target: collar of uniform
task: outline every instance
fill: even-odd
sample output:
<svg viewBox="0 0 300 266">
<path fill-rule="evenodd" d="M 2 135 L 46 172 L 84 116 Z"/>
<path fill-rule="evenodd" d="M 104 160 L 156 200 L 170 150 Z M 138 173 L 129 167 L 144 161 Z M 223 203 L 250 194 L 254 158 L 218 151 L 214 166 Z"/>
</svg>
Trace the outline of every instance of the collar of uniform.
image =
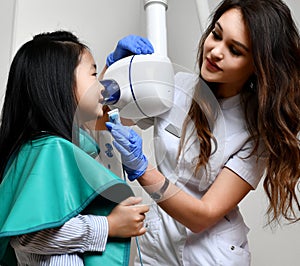
<svg viewBox="0 0 300 266">
<path fill-rule="evenodd" d="M 231 97 L 220 99 L 218 100 L 220 105 L 220 108 L 223 110 L 230 109 L 235 107 L 239 105 L 240 105 L 240 94 L 238 94 L 236 95 Z"/>
</svg>

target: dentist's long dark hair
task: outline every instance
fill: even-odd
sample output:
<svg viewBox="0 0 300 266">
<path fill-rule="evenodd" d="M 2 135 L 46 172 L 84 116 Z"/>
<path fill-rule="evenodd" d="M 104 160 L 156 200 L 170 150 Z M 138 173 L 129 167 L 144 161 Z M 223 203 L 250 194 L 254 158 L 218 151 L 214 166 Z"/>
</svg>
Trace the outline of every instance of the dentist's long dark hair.
<svg viewBox="0 0 300 266">
<path fill-rule="evenodd" d="M 75 82 L 75 70 L 79 62 L 81 54 L 86 47 L 78 41 L 77 37 L 70 32 L 60 31 L 55 32 L 39 34 L 22 46 L 15 55 L 10 68 L 1 120 L 0 135 L 0 181 L 2 181 L 5 168 L 11 155 L 18 150 L 23 143 L 32 139 L 39 137 L 45 133 L 59 136 L 71 141 L 74 116 L 76 108 L 76 100 L 74 92 Z"/>
<path fill-rule="evenodd" d="M 279 221 L 281 216 L 289 221 L 294 222 L 300 220 L 300 206 L 297 194 L 300 172 L 300 153 L 299 149 L 300 113 L 300 42 L 298 30 L 294 22 L 289 9 L 285 3 L 280 0 L 223 0 L 213 14 L 211 22 L 200 41 L 198 53 L 198 65 L 200 70 L 203 62 L 203 49 L 205 40 L 212 31 L 220 17 L 229 9 L 236 8 L 242 12 L 244 21 L 249 30 L 254 64 L 254 74 L 245 85 L 242 91 L 246 119 L 251 138 L 256 143 L 253 153 L 257 150 L 259 141 L 262 141 L 266 149 L 267 162 L 263 185 L 270 202 L 267 212 L 269 216 L 269 222 Z M 211 151 L 210 141 L 212 134 L 207 120 L 198 102 L 194 100 L 190 108 L 188 116 L 185 122 L 185 127 L 190 120 L 195 124 L 201 146 L 201 152 L 198 159 L 198 168 L 207 164 Z M 195 99 L 201 87 L 200 82 L 195 89 Z M 181 147 L 185 144 L 182 140 Z M 213 87 L 214 83 L 209 85 Z"/>
</svg>

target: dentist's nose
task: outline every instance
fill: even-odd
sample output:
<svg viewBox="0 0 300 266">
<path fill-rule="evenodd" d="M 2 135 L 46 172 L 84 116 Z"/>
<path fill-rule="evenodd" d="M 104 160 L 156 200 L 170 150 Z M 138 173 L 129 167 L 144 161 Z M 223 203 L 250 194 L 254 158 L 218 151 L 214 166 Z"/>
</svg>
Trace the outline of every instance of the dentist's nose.
<svg viewBox="0 0 300 266">
<path fill-rule="evenodd" d="M 215 61 L 219 61 L 223 59 L 224 57 L 223 49 L 224 51 L 224 49 L 222 45 L 217 45 L 219 46 L 215 46 L 211 51 L 212 60 L 213 58 Z"/>
</svg>

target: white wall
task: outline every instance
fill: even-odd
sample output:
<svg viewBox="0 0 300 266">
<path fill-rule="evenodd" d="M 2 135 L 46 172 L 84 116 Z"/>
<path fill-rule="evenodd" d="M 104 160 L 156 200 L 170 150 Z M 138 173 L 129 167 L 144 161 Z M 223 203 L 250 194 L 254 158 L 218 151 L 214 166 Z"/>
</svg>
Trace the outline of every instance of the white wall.
<svg viewBox="0 0 300 266">
<path fill-rule="evenodd" d="M 61 1 L 57 0 L 45 1 L 35 0 L 17 1 L 15 22 L 15 37 L 13 50 L 15 51 L 19 45 L 29 39 L 35 34 L 44 31 L 49 31 L 61 29 L 69 30 L 78 35 L 80 39 L 87 43 L 94 53 L 95 58 L 101 66 L 105 63 L 105 57 L 114 47 L 117 41 L 120 37 L 132 32 L 141 33 L 140 27 L 142 19 L 141 16 L 141 1 L 137 0 L 89 0 L 85 1 L 75 0 L 65 0 Z"/>
<path fill-rule="evenodd" d="M 1 35 L 0 50 L 0 98 L 3 94 L 8 68 L 11 57 L 21 45 L 35 34 L 40 32 L 61 29 L 71 30 L 92 49 L 100 69 L 104 63 L 106 56 L 114 47 L 118 39 L 130 33 L 145 35 L 145 20 L 142 0 L 89 0 L 85 1 L 73 0 L 11 0 L 7 1 L 1 0 L 0 5 L 0 31 Z M 257 190 L 249 195 L 241 205 L 246 222 L 251 229 L 250 234 L 250 245 L 253 252 L 253 266 L 294 266 L 299 265 L 300 257 L 299 249 L 300 243 L 300 224 L 279 229 L 274 234 L 268 228 L 263 230 L 265 205 L 265 197 L 260 185 Z M 177 70 L 194 71 L 197 46 L 201 33 L 194 0 L 168 0 L 169 7 L 167 14 L 168 38 L 168 53 Z M 287 0 L 288 4 L 291 8 L 298 25 L 300 20 L 300 4 L 298 0 Z M 214 0 L 209 0 L 211 9 L 220 1 Z"/>
<path fill-rule="evenodd" d="M 1 0 L 0 7 L 0 32 L 1 36 L 0 47 L 0 56 L 1 60 L 0 67 L 0 109 L 3 102 L 4 94 L 9 66 L 10 64 L 10 57 L 12 48 L 13 40 L 13 35 L 14 31 L 13 28 L 14 22 L 15 0 L 6 1 L 3 3 L 4 0 Z"/>
<path fill-rule="evenodd" d="M 100 70 L 105 62 L 106 55 L 113 49 L 118 39 L 133 32 L 137 34 L 141 34 L 143 21 L 142 12 L 143 8 L 142 1 L 138 0 L 86 0 L 88 1 L 70 0 L 47 0 L 49 1 L 31 0 L 22 1 L 16 0 L 0 0 L 0 31 L 1 35 L 0 50 L 1 61 L 0 66 L 0 95 L 1 99 L 4 94 L 9 64 L 17 49 L 25 42 L 31 39 L 33 35 L 41 32 L 62 29 L 70 30 L 79 36 L 92 50 Z M 1 107 L 3 102 L 0 102 Z"/>
</svg>

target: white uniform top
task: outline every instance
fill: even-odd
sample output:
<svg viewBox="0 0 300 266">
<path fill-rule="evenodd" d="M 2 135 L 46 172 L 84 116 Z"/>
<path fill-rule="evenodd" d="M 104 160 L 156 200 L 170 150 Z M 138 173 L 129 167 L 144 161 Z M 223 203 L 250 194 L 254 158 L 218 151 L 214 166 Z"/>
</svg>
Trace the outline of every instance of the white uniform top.
<svg viewBox="0 0 300 266">
<path fill-rule="evenodd" d="M 254 188 L 256 188 L 263 173 L 264 163 L 261 158 L 258 162 L 256 155 L 245 159 L 251 150 L 251 144 L 245 142 L 249 136 L 247 132 L 239 95 L 234 96 L 218 102 L 212 95 L 209 89 L 200 97 L 206 101 L 214 101 L 214 113 L 218 112 L 217 120 L 213 125 L 213 134 L 217 141 L 212 143 L 214 152 L 210 157 L 207 168 L 207 172 L 200 170 L 196 177 L 193 173 L 195 165 L 195 158 L 199 153 L 199 145 L 195 133 L 189 138 L 183 154 L 178 161 L 176 160 L 180 138 L 180 129 L 190 106 L 194 86 L 197 80 L 197 76 L 187 73 L 177 73 L 175 77 L 175 87 L 174 104 L 171 110 L 155 119 L 154 130 L 154 141 L 157 166 L 161 172 L 180 188 L 197 198 L 201 198 L 208 189 L 224 166 L 236 173 Z M 154 203 L 147 214 L 145 222 L 148 232 L 139 238 L 139 243 L 143 265 L 167 266 L 188 265 L 193 266 L 197 265 L 206 266 L 224 265 L 228 266 L 235 265 L 239 266 L 250 265 L 250 254 L 248 250 L 247 234 L 249 230 L 245 224 L 237 206 L 214 226 L 200 233 L 194 233 L 172 218 Z M 190 136 L 194 126 L 189 125 L 186 137 Z M 134 265 L 141 265 L 137 257 Z"/>
</svg>

